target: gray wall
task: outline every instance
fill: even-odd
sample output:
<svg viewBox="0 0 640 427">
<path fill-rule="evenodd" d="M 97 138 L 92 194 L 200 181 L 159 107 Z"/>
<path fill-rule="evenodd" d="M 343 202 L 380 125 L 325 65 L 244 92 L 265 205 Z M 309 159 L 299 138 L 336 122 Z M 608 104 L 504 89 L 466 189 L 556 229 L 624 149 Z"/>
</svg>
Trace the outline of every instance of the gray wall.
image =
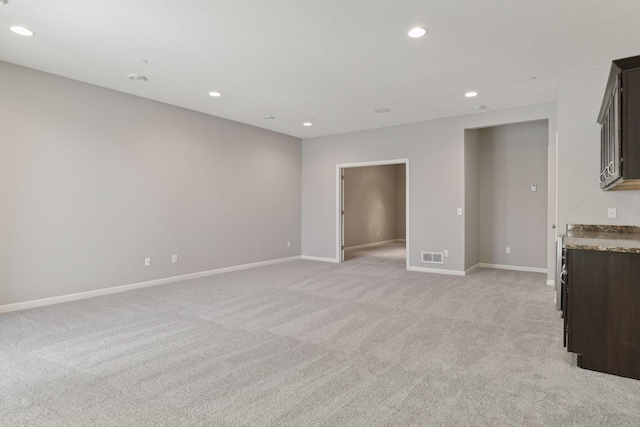
<svg viewBox="0 0 640 427">
<path fill-rule="evenodd" d="M 465 221 L 465 255 L 464 266 L 465 270 L 471 268 L 480 262 L 479 257 L 479 197 L 480 191 L 479 184 L 480 180 L 479 161 L 480 138 L 478 129 L 465 130 L 464 137 L 464 168 L 465 190 L 465 209 L 464 213 Z"/>
<path fill-rule="evenodd" d="M 550 120 L 549 139 L 550 149 L 555 151 L 555 103 L 550 103 L 422 122 L 371 130 L 303 140 L 302 217 L 303 255 L 337 259 L 336 187 L 336 165 L 340 164 L 409 158 L 410 221 L 409 228 L 410 266 L 437 268 L 448 270 L 464 271 L 465 245 L 465 217 L 456 215 L 456 208 L 465 206 L 464 169 L 464 130 L 510 123 L 546 119 Z M 443 265 L 423 264 L 420 259 L 420 251 L 441 251 L 448 248 L 450 254 Z M 548 244 L 552 249 L 554 242 L 551 238 Z"/>
<path fill-rule="evenodd" d="M 540 268 L 547 268 L 547 161 L 548 127 L 547 121 L 538 121 L 479 129 L 479 262 L 484 263 Z M 530 190 L 531 183 L 538 187 L 536 193 Z M 506 247 L 510 247 L 511 254 L 506 254 Z"/>
<path fill-rule="evenodd" d="M 344 195 L 345 199 L 345 247 L 349 247 L 389 240 L 397 239 L 397 165 L 361 167 L 348 168 L 344 169 L 345 181 Z"/>
<path fill-rule="evenodd" d="M 406 168 L 405 164 L 398 164 L 396 167 L 397 174 L 396 185 L 397 183 L 396 192 L 396 221 L 397 239 L 406 239 Z"/>
<path fill-rule="evenodd" d="M 0 305 L 115 286 L 301 254 L 301 141 L 292 137 L 0 62 L 0 257 Z M 152 257 L 152 267 L 143 267 L 144 257 Z M 179 254 L 179 263 L 171 264 L 171 254 Z"/>
<path fill-rule="evenodd" d="M 609 66 L 599 68 L 568 73 L 559 76 L 558 98 L 558 231 L 563 234 L 567 223 L 592 224 L 640 225 L 640 191 L 601 191 L 599 187 L 600 160 L 600 126 L 596 121 L 603 97 L 609 71 Z M 607 219 L 607 211 L 608 207 L 617 208 L 617 219 Z"/>
</svg>

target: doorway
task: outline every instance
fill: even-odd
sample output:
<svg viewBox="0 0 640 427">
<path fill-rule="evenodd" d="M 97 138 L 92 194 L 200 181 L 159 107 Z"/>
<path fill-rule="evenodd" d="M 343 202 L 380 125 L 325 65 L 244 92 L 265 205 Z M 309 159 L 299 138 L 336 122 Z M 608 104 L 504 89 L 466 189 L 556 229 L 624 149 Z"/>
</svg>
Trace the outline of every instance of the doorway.
<svg viewBox="0 0 640 427">
<path fill-rule="evenodd" d="M 409 235 L 409 159 L 397 159 L 395 160 L 341 164 L 337 165 L 337 199 L 336 203 L 337 245 L 337 261 L 342 262 L 351 260 L 368 258 L 369 261 L 382 261 L 395 262 L 404 260 L 404 268 L 408 268 L 410 246 Z"/>
</svg>

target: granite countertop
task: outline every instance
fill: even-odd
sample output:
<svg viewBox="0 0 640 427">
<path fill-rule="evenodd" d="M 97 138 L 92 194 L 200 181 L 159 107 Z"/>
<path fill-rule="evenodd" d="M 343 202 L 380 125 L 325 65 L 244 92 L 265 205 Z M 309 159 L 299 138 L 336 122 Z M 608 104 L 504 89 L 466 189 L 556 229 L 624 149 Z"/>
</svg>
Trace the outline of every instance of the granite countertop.
<svg viewBox="0 0 640 427">
<path fill-rule="evenodd" d="M 630 226 L 587 225 L 575 224 L 568 224 L 564 243 L 564 249 L 573 249 L 616 252 L 640 253 L 640 227 Z"/>
</svg>

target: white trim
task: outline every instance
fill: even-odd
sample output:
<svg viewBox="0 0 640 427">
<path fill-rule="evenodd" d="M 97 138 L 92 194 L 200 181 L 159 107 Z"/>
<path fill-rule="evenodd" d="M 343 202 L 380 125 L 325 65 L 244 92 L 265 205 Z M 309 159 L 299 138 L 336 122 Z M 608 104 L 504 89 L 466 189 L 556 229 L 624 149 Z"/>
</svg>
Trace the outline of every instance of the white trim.
<svg viewBox="0 0 640 427">
<path fill-rule="evenodd" d="M 465 276 L 465 271 L 452 270 L 440 269 L 420 267 L 410 266 L 407 269 L 410 271 L 414 271 L 418 272 L 429 273 L 441 274 L 446 275 Z"/>
<path fill-rule="evenodd" d="M 556 226 L 554 233 L 554 241 L 557 241 L 559 231 L 558 214 L 558 151 L 558 147 L 559 135 L 556 129 L 555 138 L 555 215 L 554 222 Z M 550 121 L 548 118 L 548 124 Z"/>
<path fill-rule="evenodd" d="M 281 263 L 301 259 L 301 256 L 290 257 L 270 260 L 253 263 L 234 266 L 170 277 L 130 284 L 76 293 L 22 302 L 4 305 L 0 305 L 0 313 L 7 313 L 15 311 L 67 302 L 128 291 L 143 288 L 155 286 L 213 275 L 263 266 Z"/>
<path fill-rule="evenodd" d="M 548 279 L 546 282 L 547 285 L 551 286 L 555 286 L 555 280 L 552 279 Z"/>
<path fill-rule="evenodd" d="M 404 163 L 405 163 L 405 218 L 405 229 L 406 245 L 406 269 L 409 269 L 410 265 L 410 233 L 410 190 L 409 163 L 409 159 L 407 158 Z"/>
<path fill-rule="evenodd" d="M 405 222 L 406 232 L 406 269 L 410 270 L 410 206 L 410 196 L 409 159 L 404 157 L 403 159 L 398 159 L 338 164 L 336 166 L 336 174 L 337 178 L 336 183 L 336 262 L 340 262 L 341 254 L 341 194 L 341 169 L 348 168 L 374 166 L 400 164 L 405 164 L 405 214 L 406 218 Z"/>
<path fill-rule="evenodd" d="M 465 275 L 467 275 L 476 270 L 480 268 L 481 268 L 480 264 L 477 264 L 473 266 L 466 270 L 465 271 Z"/>
<path fill-rule="evenodd" d="M 547 273 L 547 269 L 545 268 L 526 267 L 522 266 L 503 265 L 497 264 L 483 263 L 479 263 L 478 266 L 482 268 L 490 268 L 508 270 L 528 272 Z"/>
<path fill-rule="evenodd" d="M 401 242 L 406 242 L 406 239 L 396 239 L 396 241 Z"/>
<path fill-rule="evenodd" d="M 338 263 L 339 263 L 338 259 L 322 257 L 319 257 L 311 256 L 304 255 L 300 258 L 303 260 L 307 260 L 323 262 Z"/>
<path fill-rule="evenodd" d="M 336 187 L 336 227 L 337 231 L 336 238 L 336 260 L 338 263 L 342 261 L 342 247 L 341 249 L 342 241 L 342 214 L 341 209 L 342 205 L 341 201 L 342 191 L 342 171 L 340 165 L 336 165 L 336 172 L 337 176 Z"/>
<path fill-rule="evenodd" d="M 376 246 L 381 245 L 387 243 L 403 241 L 405 240 L 395 239 L 391 239 L 389 240 L 388 240 L 376 242 L 360 245 L 345 247 L 345 250 L 356 249 L 357 249 Z"/>
<path fill-rule="evenodd" d="M 403 158 L 401 159 L 384 160 L 378 161 L 361 162 L 351 163 L 345 163 L 336 165 L 340 168 L 351 168 L 358 167 L 377 166 L 388 165 L 399 164 L 403 164 L 408 163 L 409 159 L 407 158 Z"/>
</svg>

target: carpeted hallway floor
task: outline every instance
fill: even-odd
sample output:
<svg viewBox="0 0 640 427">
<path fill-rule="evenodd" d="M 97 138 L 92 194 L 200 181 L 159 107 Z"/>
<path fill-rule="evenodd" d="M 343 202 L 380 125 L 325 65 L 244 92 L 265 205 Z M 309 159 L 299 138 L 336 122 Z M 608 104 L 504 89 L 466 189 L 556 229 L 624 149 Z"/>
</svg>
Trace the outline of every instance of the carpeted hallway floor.
<svg viewBox="0 0 640 427">
<path fill-rule="evenodd" d="M 562 348 L 562 322 L 553 306 L 553 288 L 546 285 L 542 274 L 483 269 L 461 278 L 404 271 L 404 248 L 390 243 L 379 250 L 361 249 L 343 264 L 295 261 L 75 302 L 0 315 L 0 426 L 135 426 L 168 425 L 225 426 L 271 425 L 276 426 L 374 426 L 387 425 L 462 426 L 511 425 L 640 426 L 640 382 L 575 368 L 571 355 Z"/>
</svg>

